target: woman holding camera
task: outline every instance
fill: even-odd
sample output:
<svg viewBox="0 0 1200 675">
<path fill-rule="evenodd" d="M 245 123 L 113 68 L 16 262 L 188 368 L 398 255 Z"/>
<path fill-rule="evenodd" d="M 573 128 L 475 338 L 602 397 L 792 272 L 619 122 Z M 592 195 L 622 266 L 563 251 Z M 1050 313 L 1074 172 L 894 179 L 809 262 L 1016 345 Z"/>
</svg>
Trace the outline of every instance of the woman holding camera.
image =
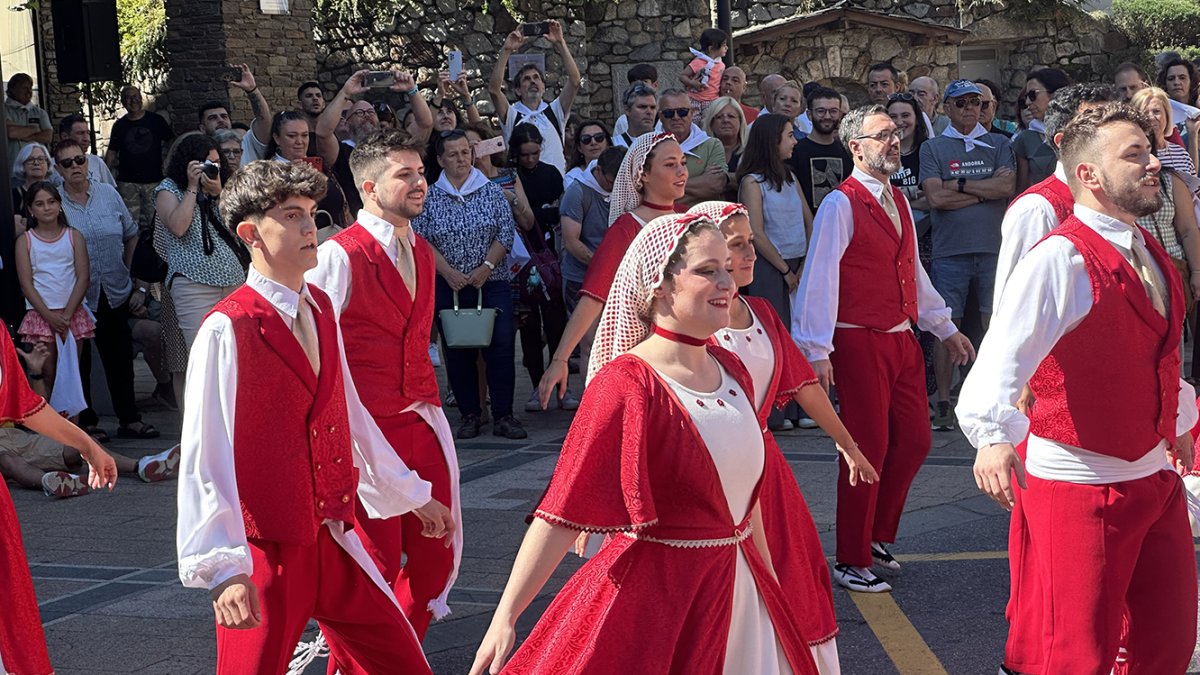
<svg viewBox="0 0 1200 675">
<path fill-rule="evenodd" d="M 164 285 L 171 295 L 181 332 L 189 350 L 203 319 L 216 303 L 244 282 L 249 255 L 244 246 L 222 224 L 217 208 L 217 201 L 222 188 L 222 169 L 224 162 L 215 141 L 203 134 L 196 134 L 181 140 L 171 157 L 166 169 L 166 177 L 155 189 L 155 247 L 168 265 Z"/>
</svg>

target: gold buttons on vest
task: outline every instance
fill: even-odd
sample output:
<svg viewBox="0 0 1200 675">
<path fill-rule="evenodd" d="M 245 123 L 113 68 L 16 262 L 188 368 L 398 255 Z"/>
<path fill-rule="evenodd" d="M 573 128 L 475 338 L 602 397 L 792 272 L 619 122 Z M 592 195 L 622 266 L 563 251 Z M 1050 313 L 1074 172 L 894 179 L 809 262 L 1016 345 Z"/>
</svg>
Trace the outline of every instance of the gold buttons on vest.
<svg viewBox="0 0 1200 675">
<path fill-rule="evenodd" d="M 322 465 L 319 463 L 318 462 L 315 466 L 315 470 L 319 471 L 322 469 Z"/>
<path fill-rule="evenodd" d="M 334 463 L 340 465 L 342 462 L 343 461 L 341 457 L 337 457 L 334 459 Z"/>
<path fill-rule="evenodd" d="M 319 509 L 324 509 L 325 507 L 325 501 L 320 499 L 317 503 L 318 510 Z"/>
<path fill-rule="evenodd" d="M 341 499 L 343 503 L 347 503 L 350 501 L 350 497 L 347 495 L 342 495 Z"/>
<path fill-rule="evenodd" d="M 318 435 L 318 430 L 315 428 L 313 428 L 312 431 L 312 435 L 315 439 Z"/>
<path fill-rule="evenodd" d="M 328 431 L 331 435 L 332 434 L 336 432 L 336 427 L 335 425 L 331 425 L 328 427 Z"/>
</svg>

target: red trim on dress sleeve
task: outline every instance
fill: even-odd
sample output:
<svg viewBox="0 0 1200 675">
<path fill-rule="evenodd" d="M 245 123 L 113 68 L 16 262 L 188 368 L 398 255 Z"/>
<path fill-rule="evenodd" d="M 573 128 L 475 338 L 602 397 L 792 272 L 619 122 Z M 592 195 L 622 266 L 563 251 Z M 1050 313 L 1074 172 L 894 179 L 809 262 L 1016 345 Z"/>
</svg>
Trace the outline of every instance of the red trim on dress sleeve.
<svg viewBox="0 0 1200 675">
<path fill-rule="evenodd" d="M 650 489 L 646 440 L 652 433 L 648 426 L 649 381 L 634 358 L 618 358 L 601 370 L 588 388 L 565 441 L 551 481 L 540 503 L 531 515 L 553 524 L 588 532 L 632 531 L 652 525 L 658 520 Z"/>
<path fill-rule="evenodd" d="M 777 392 L 774 400 L 772 404 L 776 409 L 782 409 L 792 401 L 796 393 L 805 387 L 810 385 L 819 384 L 819 379 L 814 377 L 798 384 L 786 390 Z"/>
</svg>

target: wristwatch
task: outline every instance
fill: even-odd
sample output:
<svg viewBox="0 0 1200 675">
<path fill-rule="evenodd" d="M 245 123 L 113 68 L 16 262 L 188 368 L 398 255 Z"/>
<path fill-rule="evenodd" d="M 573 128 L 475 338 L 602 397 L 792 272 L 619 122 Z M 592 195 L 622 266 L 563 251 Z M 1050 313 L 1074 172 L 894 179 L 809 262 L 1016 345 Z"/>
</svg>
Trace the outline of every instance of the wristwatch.
<svg viewBox="0 0 1200 675">
<path fill-rule="evenodd" d="M 486 259 L 484 259 L 482 263 L 485 266 L 494 271 L 496 269 L 496 265 L 490 261 Z"/>
<path fill-rule="evenodd" d="M 966 177 L 959 177 L 957 181 L 957 189 L 959 193 L 964 193 L 964 190 L 966 182 Z"/>
</svg>

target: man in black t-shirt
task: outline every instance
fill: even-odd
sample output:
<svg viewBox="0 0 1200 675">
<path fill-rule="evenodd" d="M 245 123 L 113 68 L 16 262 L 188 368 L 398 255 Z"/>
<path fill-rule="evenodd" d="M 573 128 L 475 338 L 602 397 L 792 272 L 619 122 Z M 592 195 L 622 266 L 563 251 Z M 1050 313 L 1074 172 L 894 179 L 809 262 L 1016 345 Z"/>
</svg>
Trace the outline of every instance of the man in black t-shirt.
<svg viewBox="0 0 1200 675">
<path fill-rule="evenodd" d="M 820 87 L 811 92 L 807 98 L 807 106 L 813 127 L 812 132 L 796 143 L 788 164 L 796 176 L 809 207 L 815 213 L 823 198 L 839 185 L 853 171 L 853 159 L 843 144 L 837 137 L 837 129 L 843 115 L 840 95 L 830 88 Z"/>
<path fill-rule="evenodd" d="M 170 125 L 158 114 L 144 110 L 142 94 L 136 86 L 125 86 L 121 92 L 121 101 L 128 113 L 115 122 L 110 137 L 109 147 L 105 155 L 105 161 L 115 174 L 118 190 L 139 228 L 149 227 L 153 223 L 154 209 L 154 189 L 163 178 L 162 166 L 164 155 L 164 145 L 175 137 Z"/>
</svg>

